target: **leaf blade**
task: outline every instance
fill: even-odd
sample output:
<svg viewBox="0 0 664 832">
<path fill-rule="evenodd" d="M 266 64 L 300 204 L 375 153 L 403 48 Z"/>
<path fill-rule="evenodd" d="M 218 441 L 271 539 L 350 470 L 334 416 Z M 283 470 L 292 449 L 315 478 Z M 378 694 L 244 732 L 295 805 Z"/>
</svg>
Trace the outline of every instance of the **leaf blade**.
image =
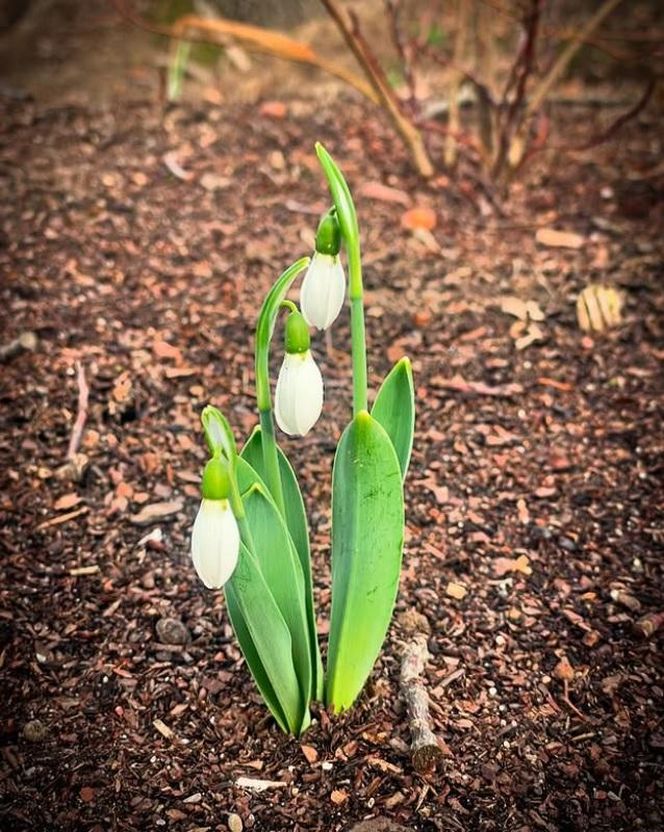
<svg viewBox="0 0 664 832">
<path fill-rule="evenodd" d="M 409 358 L 401 358 L 394 366 L 381 385 L 372 408 L 371 414 L 384 428 L 391 440 L 398 457 L 403 480 L 406 476 L 412 450 L 415 422 L 414 388 L 411 364 Z"/>
<path fill-rule="evenodd" d="M 314 603 L 308 525 L 304 503 L 295 473 L 285 453 L 277 445 L 277 451 L 283 490 L 286 524 L 301 563 L 304 581 L 304 591 L 312 659 L 312 698 L 322 700 L 324 675 L 318 640 Z M 264 460 L 262 448 L 262 430 L 257 426 L 241 452 L 241 458 L 251 465 L 256 474 L 264 480 L 265 476 Z"/>
<path fill-rule="evenodd" d="M 237 567 L 225 590 L 231 621 L 248 665 L 269 708 L 281 726 L 285 722 L 290 732 L 297 735 L 303 723 L 305 710 L 299 683 L 292 660 L 292 647 L 290 633 L 282 615 L 267 585 L 256 559 L 242 542 Z M 242 619 L 233 618 L 232 610 L 239 610 Z M 273 708 L 272 691 L 280 709 Z M 263 683 L 266 679 L 269 683 L 269 687 Z"/>
<path fill-rule="evenodd" d="M 304 593 L 304 580 L 300 562 L 281 515 L 262 485 L 255 484 L 243 498 L 247 521 L 252 535 L 255 555 L 266 583 L 285 621 L 291 636 L 293 662 L 300 685 L 306 714 L 311 697 L 312 681 L 312 659 Z"/>
<path fill-rule="evenodd" d="M 390 438 L 377 420 L 364 411 L 358 414 L 347 427 L 339 443 L 333 469 L 332 572 L 332 606 L 328 655 L 327 701 L 335 712 L 345 710 L 355 701 L 373 667 L 388 629 L 398 588 L 402 554 L 404 509 L 400 465 Z"/>
</svg>

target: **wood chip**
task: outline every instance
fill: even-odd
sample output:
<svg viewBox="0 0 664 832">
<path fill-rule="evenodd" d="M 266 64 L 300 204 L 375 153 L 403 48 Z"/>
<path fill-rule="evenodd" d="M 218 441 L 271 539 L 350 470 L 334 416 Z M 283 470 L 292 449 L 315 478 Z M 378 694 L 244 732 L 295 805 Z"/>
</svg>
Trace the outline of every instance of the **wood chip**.
<svg viewBox="0 0 664 832">
<path fill-rule="evenodd" d="M 313 746 L 301 744 L 301 748 L 302 752 L 308 762 L 311 764 L 315 763 L 318 759 L 318 752 Z"/>
<path fill-rule="evenodd" d="M 336 805 L 341 805 L 346 802 L 348 798 L 348 793 L 345 791 L 340 789 L 336 789 L 332 791 L 330 797 L 331 801 Z"/>
<path fill-rule="evenodd" d="M 577 233 L 549 228 L 539 228 L 536 233 L 536 241 L 538 244 L 550 247 L 559 247 L 575 249 L 581 248 L 584 244 L 585 238 Z"/>
<path fill-rule="evenodd" d="M 171 740 L 175 737 L 175 733 L 160 719 L 154 719 L 153 724 L 154 728 L 163 736 L 167 739 Z"/>
<path fill-rule="evenodd" d="M 446 594 L 451 597 L 460 600 L 464 598 L 467 593 L 467 589 L 462 585 L 458 583 L 452 582 L 448 582 L 446 589 Z"/>
<path fill-rule="evenodd" d="M 265 780 L 241 776 L 236 779 L 235 783 L 238 787 L 243 788 L 260 793 L 269 789 L 282 788 L 288 785 L 285 781 L 281 781 Z"/>
<path fill-rule="evenodd" d="M 146 526 L 158 520 L 172 516 L 182 510 L 184 505 L 182 500 L 176 500 L 150 504 L 143 507 L 138 513 L 131 516 L 130 521 L 133 525 Z"/>
</svg>

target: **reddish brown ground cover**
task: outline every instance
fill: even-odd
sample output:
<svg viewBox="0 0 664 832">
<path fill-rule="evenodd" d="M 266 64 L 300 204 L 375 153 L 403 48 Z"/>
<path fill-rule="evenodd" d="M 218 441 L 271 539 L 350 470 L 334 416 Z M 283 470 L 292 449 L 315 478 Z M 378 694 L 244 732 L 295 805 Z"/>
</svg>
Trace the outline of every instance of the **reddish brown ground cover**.
<svg viewBox="0 0 664 832">
<path fill-rule="evenodd" d="M 33 329 L 40 346 L 2 364 L 2 547 L 0 595 L 0 825 L 3 830 L 227 829 L 231 812 L 254 830 L 340 830 L 375 814 L 417 830 L 654 830 L 663 827 L 661 633 L 644 639 L 635 625 L 642 616 L 661 611 L 662 339 L 661 180 L 654 174 L 661 143 L 653 116 L 646 114 L 615 143 L 590 156 L 561 160 L 549 175 L 535 173 L 499 215 L 477 188 L 416 182 L 389 133 L 356 103 L 326 114 L 295 101 L 284 120 L 250 108 L 183 107 L 166 113 L 138 102 L 104 112 L 4 101 L 0 142 L 2 342 Z M 196 418 L 208 400 L 226 410 L 241 437 L 253 426 L 251 334 L 259 299 L 280 270 L 310 248 L 312 230 L 327 201 L 311 145 L 320 138 L 339 159 L 357 196 L 364 241 L 372 385 L 404 351 L 413 357 L 419 410 L 417 439 L 408 487 L 408 533 L 398 613 L 416 607 L 431 624 L 429 684 L 434 722 L 446 752 L 443 767 L 428 779 L 414 775 L 408 755 L 408 728 L 398 693 L 398 624 L 357 708 L 338 720 L 321 713 L 302 741 L 282 737 L 259 701 L 230 631 L 221 594 L 207 592 L 197 580 L 188 556 L 188 532 L 197 507 L 197 477 L 204 455 Z M 328 387 L 324 417 L 304 442 L 283 441 L 305 484 L 314 542 L 316 587 L 323 639 L 329 602 L 329 484 L 333 447 L 350 411 L 348 326 L 336 327 L 331 344 L 315 341 Z M 610 280 L 627 294 L 624 325 L 603 337 L 585 338 L 575 324 L 574 296 L 591 279 Z M 76 361 L 82 364 L 91 392 L 82 448 L 88 463 L 80 483 L 60 476 L 77 407 Z M 518 351 L 499 300 L 506 295 L 537 301 L 545 315 L 542 340 Z M 545 248 L 534 241 L 538 226 L 571 230 L 584 237 L 580 249 Z M 402 213 L 411 206 L 433 208 L 438 223 L 429 237 L 402 227 Z M 235 785 L 241 775 L 282 784 L 258 794 Z M 392 202 L 373 183 L 388 184 L 400 192 Z M 164 617 L 180 619 L 185 629 L 164 631 Z M 465 587 L 463 599 L 448 595 L 449 581 Z"/>
</svg>

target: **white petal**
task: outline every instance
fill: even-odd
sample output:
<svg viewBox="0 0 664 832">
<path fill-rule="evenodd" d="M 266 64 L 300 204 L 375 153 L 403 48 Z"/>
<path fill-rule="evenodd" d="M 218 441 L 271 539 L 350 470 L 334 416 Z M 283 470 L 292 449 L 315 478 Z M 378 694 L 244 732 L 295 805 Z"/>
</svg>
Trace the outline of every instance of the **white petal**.
<svg viewBox="0 0 664 832">
<path fill-rule="evenodd" d="M 342 264 L 338 256 L 326 255 L 315 252 L 309 267 L 302 282 L 300 298 L 301 311 L 307 323 L 320 329 L 327 329 L 338 316 L 343 305 L 345 290 L 345 278 Z"/>
<path fill-rule="evenodd" d="M 240 543 L 240 537 L 237 522 L 227 500 L 215 500 L 203 499 L 193 527 L 192 536 L 192 558 L 196 571 L 207 588 L 217 589 L 223 586 L 232 575 L 237 563 Z"/>
<path fill-rule="evenodd" d="M 306 435 L 319 418 L 323 403 L 323 379 L 310 351 L 299 354 L 286 354 L 278 378 L 275 395 L 275 416 L 280 429 L 289 435 L 302 436 Z"/>
</svg>

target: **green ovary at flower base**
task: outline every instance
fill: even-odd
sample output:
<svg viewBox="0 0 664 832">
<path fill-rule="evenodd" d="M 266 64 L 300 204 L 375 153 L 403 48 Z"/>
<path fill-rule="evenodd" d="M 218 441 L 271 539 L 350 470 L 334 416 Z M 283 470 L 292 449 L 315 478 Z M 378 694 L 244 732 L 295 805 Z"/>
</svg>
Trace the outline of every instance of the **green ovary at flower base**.
<svg viewBox="0 0 664 832">
<path fill-rule="evenodd" d="M 229 616 L 248 665 L 265 702 L 282 730 L 298 735 L 309 725 L 309 702 L 323 697 L 323 672 L 317 640 L 307 522 L 298 482 L 290 463 L 276 441 L 274 419 L 287 436 L 304 436 L 319 419 L 323 402 L 323 379 L 311 351 L 309 325 L 325 330 L 338 318 L 347 291 L 339 254 L 344 247 L 348 263 L 351 328 L 353 415 L 339 442 L 333 468 L 332 501 L 332 602 L 325 700 L 334 713 L 349 708 L 360 693 L 378 655 L 388 629 L 398 589 L 404 530 L 403 480 L 409 463 L 414 427 L 414 392 L 410 362 L 403 358 L 386 377 L 369 412 L 360 241 L 356 212 L 348 186 L 335 162 L 320 144 L 315 149 L 329 184 L 333 205 L 319 223 L 314 256 L 298 260 L 277 279 L 262 303 L 256 330 L 256 394 L 260 423 L 238 456 L 231 428 L 222 413 L 208 406 L 201 418 L 212 457 L 205 468 L 202 487 L 203 499 L 192 537 L 192 553 L 197 571 L 208 589 L 224 585 Z M 279 311 L 286 310 L 284 359 L 276 382 L 274 413 L 269 374 L 269 352 Z M 286 296 L 297 278 L 306 269 L 300 293 L 301 311 Z"/>
</svg>

